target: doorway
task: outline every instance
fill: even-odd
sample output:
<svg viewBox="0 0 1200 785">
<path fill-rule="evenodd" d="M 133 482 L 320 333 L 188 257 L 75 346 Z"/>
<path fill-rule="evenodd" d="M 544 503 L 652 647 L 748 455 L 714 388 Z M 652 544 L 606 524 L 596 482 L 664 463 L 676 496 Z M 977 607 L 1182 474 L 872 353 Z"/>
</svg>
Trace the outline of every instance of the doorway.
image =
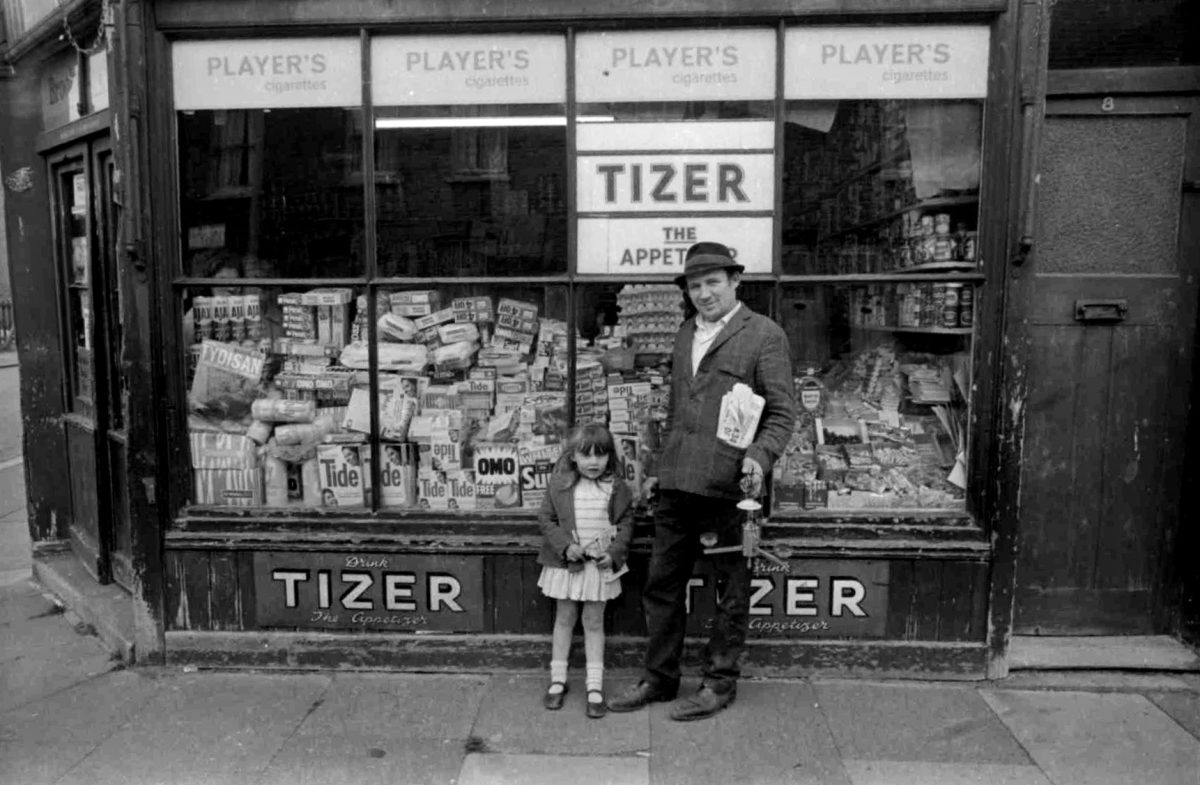
<svg viewBox="0 0 1200 785">
<path fill-rule="evenodd" d="M 65 361 L 64 418 L 69 467 L 70 519 L 67 527 L 71 548 L 86 568 L 101 584 L 115 581 L 128 589 L 132 584 L 130 526 L 125 489 L 126 439 L 125 435 L 126 381 L 120 370 L 121 347 L 124 339 L 121 322 L 121 288 L 116 262 L 117 208 L 113 200 L 114 166 L 113 151 L 107 134 L 54 151 L 47 156 L 57 269 L 60 283 L 60 309 Z"/>
<path fill-rule="evenodd" d="M 1149 635 L 1173 632 L 1177 625 L 1178 589 L 1169 571 L 1174 533 L 1178 530 L 1197 316 L 1197 279 L 1200 275 L 1200 209 L 1194 187 L 1200 162 L 1200 117 L 1195 97 L 1120 95 L 1048 99 L 1042 137 L 1034 252 L 1011 280 L 1009 324 L 1020 339 L 1010 344 L 1025 354 L 1027 395 L 1021 480 L 1014 633 L 1026 635 Z"/>
</svg>

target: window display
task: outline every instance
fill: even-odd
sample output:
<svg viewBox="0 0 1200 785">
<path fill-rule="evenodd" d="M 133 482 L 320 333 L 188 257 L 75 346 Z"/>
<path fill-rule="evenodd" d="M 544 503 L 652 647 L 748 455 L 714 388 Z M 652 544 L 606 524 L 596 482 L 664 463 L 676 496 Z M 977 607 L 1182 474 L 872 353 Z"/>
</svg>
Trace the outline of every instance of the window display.
<svg viewBox="0 0 1200 785">
<path fill-rule="evenodd" d="M 787 31 L 783 53 L 774 28 L 721 31 L 720 48 L 698 43 L 704 31 L 579 32 L 575 37 L 575 103 L 567 103 L 567 39 L 562 35 L 380 36 L 370 46 L 372 111 L 360 111 L 361 81 L 330 82 L 321 101 L 237 94 L 223 107 L 223 93 L 178 85 L 183 279 L 176 282 L 188 371 L 189 431 L 195 504 L 393 513 L 536 514 L 569 424 L 600 421 L 615 434 L 635 501 L 648 511 L 666 422 L 674 337 L 692 308 L 674 280 L 690 244 L 722 240 L 745 269 L 736 296 L 781 324 L 788 335 L 801 416 L 768 490 L 771 515 L 796 521 L 847 510 L 965 511 L 968 404 L 981 257 L 978 230 L 987 28 L 895 28 L 908 62 L 876 40 L 885 30 L 831 27 Z M 356 43 L 320 41 L 338 74 L 361 61 Z M 777 101 L 777 58 L 784 58 L 783 102 Z"/>
</svg>

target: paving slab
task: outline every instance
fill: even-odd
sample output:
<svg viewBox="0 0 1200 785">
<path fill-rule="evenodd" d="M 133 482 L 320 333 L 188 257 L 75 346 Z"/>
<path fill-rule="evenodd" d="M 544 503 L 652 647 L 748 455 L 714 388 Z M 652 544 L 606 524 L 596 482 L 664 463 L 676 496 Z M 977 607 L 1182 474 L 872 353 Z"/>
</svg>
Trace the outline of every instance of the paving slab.
<svg viewBox="0 0 1200 785">
<path fill-rule="evenodd" d="M 326 736 L 298 735 L 288 740 L 259 778 L 245 781 L 260 785 L 326 785 L 345 783 L 356 785 L 450 785 L 458 778 L 465 753 L 463 741 L 405 738 L 403 727 L 375 735 Z"/>
<path fill-rule="evenodd" d="M 1193 692 L 1172 692 L 1168 693 L 1151 693 L 1146 696 L 1185 729 L 1195 737 L 1200 740 L 1200 694 Z"/>
<path fill-rule="evenodd" d="M 993 764 L 934 763 L 905 761 L 872 761 L 846 760 L 845 766 L 853 785 L 1052 785 L 1035 765 L 1020 766 Z"/>
<path fill-rule="evenodd" d="M 1014 673 L 1002 680 L 988 682 L 983 688 L 1006 690 L 1014 689 L 1021 690 L 1062 689 L 1077 691 L 1108 692 L 1132 692 L 1190 690 L 1195 688 L 1188 673 L 1145 673 L 1114 671 L 1072 670 L 1068 671 L 1022 671 Z"/>
<path fill-rule="evenodd" d="M 834 740 L 811 685 L 804 682 L 753 682 L 744 680 L 738 684 L 738 695 L 733 704 L 713 717 L 699 721 L 679 722 L 669 719 L 667 704 L 654 704 L 649 709 L 652 745 L 650 768 L 654 785 L 725 785 L 732 783 L 815 785 L 849 785 Z M 680 694 L 695 690 L 699 685 L 686 680 Z"/>
<path fill-rule="evenodd" d="M 500 754 L 473 753 L 466 756 L 456 785 L 562 785 L 566 783 L 585 783 L 589 785 L 650 785 L 650 775 L 645 757 Z"/>
<path fill-rule="evenodd" d="M 650 726 L 647 712 L 611 713 L 599 720 L 586 718 L 586 696 L 582 674 L 570 674 L 568 684 L 569 688 L 563 709 L 548 712 L 542 705 L 542 697 L 547 685 L 546 677 L 517 675 L 494 675 L 480 709 L 473 733 L 486 747 L 488 752 L 611 755 L 626 755 L 648 750 Z M 613 695 L 631 682 L 609 680 L 605 684 L 607 694 Z"/>
<path fill-rule="evenodd" d="M 1137 669 L 1159 671 L 1194 671 L 1200 669 L 1200 656 L 1172 636 L 1014 636 L 1008 652 L 1009 666 L 1012 670 L 1031 669 Z"/>
<path fill-rule="evenodd" d="M 25 655 L 0 663 L 0 712 L 5 712 L 30 702 L 50 695 L 113 670 L 119 666 L 99 640 L 93 636 L 76 634 L 61 616 L 46 621 L 61 628 L 48 637 L 61 637 L 61 645 L 40 647 Z"/>
<path fill-rule="evenodd" d="M 983 696 L 1029 752 L 1034 761 L 1056 785 L 1196 785 L 1200 766 L 1200 743 L 1144 696 L 1133 694 L 1101 694 L 1060 691 L 997 691 L 982 691 Z"/>
<path fill-rule="evenodd" d="M 1030 758 L 973 687 L 912 684 L 899 685 L 874 682 L 822 682 L 814 686 L 842 756 L 847 759 L 1007 765 L 1022 766 L 1030 764 Z"/>
<path fill-rule="evenodd" d="M 0 782 L 33 785 L 54 783 L 106 739 L 118 730 L 151 698 L 158 686 L 157 680 L 142 673 L 131 671 L 116 671 L 78 684 L 0 715 Z"/>
<path fill-rule="evenodd" d="M 197 673 L 164 677 L 154 695 L 128 723 L 101 743 L 61 779 L 57 785 L 141 785 L 145 783 L 170 783 L 174 785 L 243 785 L 259 777 L 330 684 L 328 675 L 302 675 Z"/>
<path fill-rule="evenodd" d="M 5 627 L 23 622 L 34 618 L 55 615 L 61 616 L 63 608 L 49 598 L 40 587 L 30 580 L 0 588 L 0 633 L 4 633 Z"/>
<path fill-rule="evenodd" d="M 297 729 L 297 733 L 304 736 L 389 734 L 398 739 L 447 739 L 466 740 L 488 683 L 488 676 L 438 675 L 377 673 L 373 674 L 339 674 L 334 676 L 319 705 Z"/>
<path fill-rule="evenodd" d="M 25 620 L 8 625 L 0 624 L 0 665 L 22 658 L 40 658 L 47 650 L 78 645 L 80 638 L 91 639 L 92 645 L 103 648 L 101 642 L 91 634 L 91 629 L 81 624 L 78 628 L 72 624 L 69 618 L 52 606 L 44 615 L 34 615 Z"/>
</svg>

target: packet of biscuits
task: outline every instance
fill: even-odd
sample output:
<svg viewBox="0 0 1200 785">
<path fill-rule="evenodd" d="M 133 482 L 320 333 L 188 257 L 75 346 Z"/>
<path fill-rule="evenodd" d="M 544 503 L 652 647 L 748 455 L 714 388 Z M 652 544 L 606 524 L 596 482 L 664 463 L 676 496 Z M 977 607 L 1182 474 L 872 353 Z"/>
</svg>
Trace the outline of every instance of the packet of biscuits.
<svg viewBox="0 0 1200 785">
<path fill-rule="evenodd" d="M 749 386 L 738 382 L 722 399 L 717 427 L 717 438 L 738 449 L 746 449 L 754 439 L 765 402 L 765 398 L 756 394 Z"/>
</svg>

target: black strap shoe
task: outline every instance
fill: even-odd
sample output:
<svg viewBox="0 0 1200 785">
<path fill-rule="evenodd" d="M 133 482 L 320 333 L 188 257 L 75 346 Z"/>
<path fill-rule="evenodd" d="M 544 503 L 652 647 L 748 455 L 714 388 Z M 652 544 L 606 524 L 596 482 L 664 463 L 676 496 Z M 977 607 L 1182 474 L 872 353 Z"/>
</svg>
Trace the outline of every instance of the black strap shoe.
<svg viewBox="0 0 1200 785">
<path fill-rule="evenodd" d="M 602 718 L 606 715 L 607 711 L 606 705 L 604 700 L 603 693 L 597 690 L 592 690 L 588 692 L 586 706 L 586 717 L 593 719 L 598 719 Z"/>
<path fill-rule="evenodd" d="M 615 712 L 629 712 L 637 710 L 653 702 L 660 702 L 672 700 L 675 696 L 678 688 L 669 690 L 659 688 L 643 680 L 634 685 L 627 688 L 622 692 L 608 701 L 607 705 L 609 710 Z"/>
<path fill-rule="evenodd" d="M 563 706 L 568 688 L 566 684 L 561 682 L 552 682 L 543 698 L 543 704 L 546 709 L 551 710 L 560 710 Z M 563 688 L 559 691 L 551 691 L 557 685 Z"/>
</svg>

